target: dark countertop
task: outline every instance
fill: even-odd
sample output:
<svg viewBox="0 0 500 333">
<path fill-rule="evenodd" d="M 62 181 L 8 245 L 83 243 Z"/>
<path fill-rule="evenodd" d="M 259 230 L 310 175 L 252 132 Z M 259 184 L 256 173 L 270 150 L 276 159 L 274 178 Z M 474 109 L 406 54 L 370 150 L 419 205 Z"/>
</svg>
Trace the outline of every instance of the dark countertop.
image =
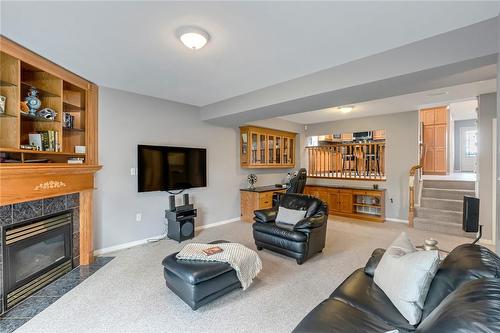
<svg viewBox="0 0 500 333">
<path fill-rule="evenodd" d="M 240 191 L 257 192 L 257 193 L 264 192 L 269 192 L 281 190 L 286 190 L 286 188 L 278 187 L 274 185 L 270 185 L 266 186 L 260 186 L 253 188 L 255 189 L 244 188 L 240 189 Z"/>
<path fill-rule="evenodd" d="M 362 187 L 356 186 L 330 185 L 324 185 L 310 184 L 306 184 L 306 186 L 322 187 L 331 188 L 347 189 L 360 190 L 369 190 L 382 191 L 386 191 L 386 189 L 385 188 L 381 188 L 375 189 L 372 187 Z"/>
</svg>

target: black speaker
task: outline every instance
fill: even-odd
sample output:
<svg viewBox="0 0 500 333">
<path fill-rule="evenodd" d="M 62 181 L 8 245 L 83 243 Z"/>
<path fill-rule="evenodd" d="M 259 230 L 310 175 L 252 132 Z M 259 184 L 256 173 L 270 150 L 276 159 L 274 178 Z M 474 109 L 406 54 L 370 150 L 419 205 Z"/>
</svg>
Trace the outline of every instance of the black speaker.
<svg viewBox="0 0 500 333">
<path fill-rule="evenodd" d="M 175 201 L 175 197 L 174 195 L 170 195 L 169 198 L 169 203 L 170 211 L 175 211 L 176 209 Z"/>
<path fill-rule="evenodd" d="M 185 205 L 188 205 L 189 203 L 189 194 L 185 193 L 183 196 L 183 202 L 184 200 L 183 204 Z"/>
<path fill-rule="evenodd" d="M 185 205 L 179 207 L 191 207 L 190 209 L 170 211 L 166 211 L 166 217 L 168 220 L 168 230 L 167 234 L 168 238 L 176 240 L 180 242 L 194 237 L 195 222 L 195 218 L 197 215 L 197 210 L 192 207 L 192 205 Z"/>
<path fill-rule="evenodd" d="M 472 197 L 464 196 L 463 205 L 463 231 L 468 232 L 479 232 L 479 209 L 480 199 Z"/>
</svg>

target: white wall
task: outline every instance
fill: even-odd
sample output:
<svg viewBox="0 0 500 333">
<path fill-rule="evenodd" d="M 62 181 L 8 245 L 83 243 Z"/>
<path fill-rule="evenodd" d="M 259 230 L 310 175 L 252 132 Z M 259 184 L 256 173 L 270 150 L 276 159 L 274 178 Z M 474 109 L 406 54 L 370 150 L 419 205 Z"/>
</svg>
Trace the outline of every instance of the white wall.
<svg viewBox="0 0 500 333">
<path fill-rule="evenodd" d="M 239 187 L 246 186 L 246 176 L 254 170 L 241 170 L 239 164 L 239 134 L 237 128 L 228 128 L 220 127 L 201 121 L 198 108 L 191 106 L 113 89 L 101 87 L 99 99 L 99 161 L 103 168 L 96 176 L 95 248 L 99 249 L 156 236 L 163 232 L 164 210 L 168 208 L 168 193 L 161 192 L 137 193 L 137 176 L 130 176 L 130 168 L 137 167 L 137 144 L 179 145 L 207 148 L 208 166 L 208 187 L 188 190 L 199 214 L 196 225 L 203 225 L 240 217 Z M 258 174 L 259 180 L 258 185 L 266 185 L 281 182 L 288 170 L 260 170 Z M 290 122 L 271 120 L 267 122 L 260 122 L 258 125 L 300 132 L 301 126 Z M 135 222 L 136 213 L 142 213 L 142 222 Z"/>
<path fill-rule="evenodd" d="M 480 206 L 480 224 L 484 226 L 483 233 L 483 239 L 492 240 L 492 211 L 495 204 L 492 200 L 492 195 L 495 183 L 492 177 L 493 159 L 492 130 L 493 120 L 496 116 L 497 104 L 496 97 L 496 93 L 484 94 L 479 96 L 478 117 L 478 145 L 479 151 L 477 159 L 478 167 L 478 175 Z"/>
<path fill-rule="evenodd" d="M 494 198 L 495 198 L 496 212 L 496 253 L 500 255 L 500 191 L 500 102 L 498 102 L 496 109 L 497 128 L 496 135 L 497 135 L 496 156 L 497 161 L 496 166 L 496 190 Z M 500 15 L 497 18 L 497 47 L 500 48 Z M 500 76 L 500 51 L 497 58 L 497 86 Z M 497 89 L 497 101 L 500 101 L 500 93 L 500 89 Z"/>
<path fill-rule="evenodd" d="M 411 167 L 417 163 L 418 131 L 418 111 L 406 112 L 362 118 L 351 119 L 318 124 L 313 124 L 308 126 L 305 136 L 323 135 L 333 133 L 352 132 L 368 130 L 386 129 L 386 168 L 387 180 L 382 182 L 315 179 L 310 178 L 307 184 L 321 184 L 371 187 L 374 183 L 379 184 L 380 188 L 387 188 L 386 197 L 386 218 L 393 219 L 408 220 L 408 191 L 409 171 Z M 305 165 L 305 155 L 302 160 Z"/>
</svg>

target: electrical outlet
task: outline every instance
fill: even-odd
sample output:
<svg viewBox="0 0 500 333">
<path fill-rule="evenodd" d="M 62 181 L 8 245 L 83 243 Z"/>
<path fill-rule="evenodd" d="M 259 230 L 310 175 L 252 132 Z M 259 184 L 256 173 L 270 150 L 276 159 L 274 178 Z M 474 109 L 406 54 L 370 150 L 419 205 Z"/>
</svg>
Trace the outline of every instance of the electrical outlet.
<svg viewBox="0 0 500 333">
<path fill-rule="evenodd" d="M 137 173 L 136 172 L 136 168 L 131 168 L 130 170 L 130 174 L 131 176 L 135 176 Z"/>
<path fill-rule="evenodd" d="M 136 213 L 136 221 L 139 222 L 142 220 L 142 214 L 140 213 Z"/>
</svg>

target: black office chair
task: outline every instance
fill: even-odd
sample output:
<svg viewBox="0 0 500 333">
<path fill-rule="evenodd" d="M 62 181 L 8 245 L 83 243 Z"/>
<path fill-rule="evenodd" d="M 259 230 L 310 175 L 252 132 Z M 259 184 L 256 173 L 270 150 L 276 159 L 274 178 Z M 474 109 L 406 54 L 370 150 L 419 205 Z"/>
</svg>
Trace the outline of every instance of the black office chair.
<svg viewBox="0 0 500 333">
<path fill-rule="evenodd" d="M 287 194 L 294 193 L 299 194 L 303 194 L 304 192 L 305 187 L 307 178 L 307 172 L 305 168 L 300 168 L 297 174 L 297 175 L 290 180 L 290 185 L 286 191 Z"/>
<path fill-rule="evenodd" d="M 290 181 L 290 184 L 286 191 L 287 194 L 303 194 L 304 192 L 305 187 L 307 178 L 307 172 L 305 168 L 301 168 L 297 173 L 297 175 L 293 177 Z M 283 194 L 284 193 L 276 192 L 273 194 L 272 203 L 273 201 L 273 206 L 274 208 L 277 204 L 279 196 Z"/>
</svg>

